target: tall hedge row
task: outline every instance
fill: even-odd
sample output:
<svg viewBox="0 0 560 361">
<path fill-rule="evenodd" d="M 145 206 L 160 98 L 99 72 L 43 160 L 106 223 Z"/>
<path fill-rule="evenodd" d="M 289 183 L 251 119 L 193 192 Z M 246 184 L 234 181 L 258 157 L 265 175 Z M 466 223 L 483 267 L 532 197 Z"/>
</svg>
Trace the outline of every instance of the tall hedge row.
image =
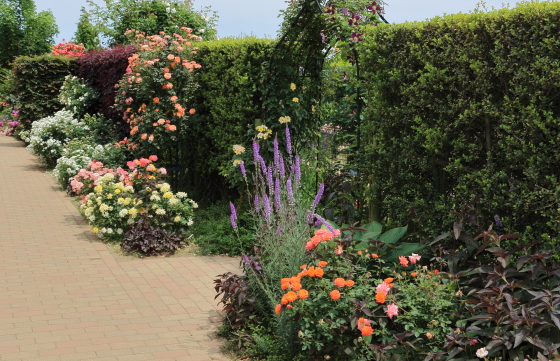
<svg viewBox="0 0 560 361">
<path fill-rule="evenodd" d="M 57 100 L 59 90 L 63 83 L 66 75 L 73 73 L 76 67 L 76 62 L 74 58 L 70 58 L 46 54 L 44 55 L 32 57 L 24 56 L 16 58 L 13 64 L 13 68 L 15 83 L 15 95 L 17 99 L 16 108 L 20 110 L 19 116 L 25 128 L 29 128 L 32 122 L 53 114 L 64 107 Z"/>
<path fill-rule="evenodd" d="M 495 216 L 501 217 L 506 231 L 519 232 L 531 237 L 557 237 L 560 219 L 560 48 L 560 2 L 521 5 L 512 10 L 501 10 L 488 13 L 460 14 L 423 22 L 377 27 L 367 34 L 366 54 L 362 58 L 368 96 L 369 143 L 368 147 L 372 216 L 403 223 L 406 211 L 415 203 L 417 214 L 425 214 L 420 223 L 437 225 L 450 210 L 456 210 L 467 201 L 481 195 L 482 225 L 489 226 Z"/>
<path fill-rule="evenodd" d="M 195 108 L 197 113 L 188 119 L 191 124 L 188 138 L 184 141 L 188 142 L 189 156 L 184 161 L 188 169 L 187 178 L 189 188 L 199 193 L 197 198 L 216 197 L 228 191 L 228 177 L 217 177 L 218 174 L 227 175 L 231 166 L 232 144 L 248 144 L 247 128 L 254 128 L 256 119 L 262 118 L 261 94 L 259 87 L 263 63 L 267 60 L 274 44 L 272 40 L 247 37 L 236 39 L 225 39 L 197 44 L 198 50 L 192 59 L 203 66 L 195 71 L 195 77 L 198 87 L 189 107 Z"/>
</svg>

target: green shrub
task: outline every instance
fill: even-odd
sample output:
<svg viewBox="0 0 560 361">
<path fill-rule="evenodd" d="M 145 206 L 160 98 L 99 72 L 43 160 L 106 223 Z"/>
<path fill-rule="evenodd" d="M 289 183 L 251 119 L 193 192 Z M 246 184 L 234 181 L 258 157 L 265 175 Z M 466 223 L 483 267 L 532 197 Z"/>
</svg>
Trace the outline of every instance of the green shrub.
<svg viewBox="0 0 560 361">
<path fill-rule="evenodd" d="M 26 129 L 30 129 L 31 123 L 42 118 L 53 115 L 57 111 L 63 108 L 62 104 L 58 100 L 59 91 L 67 75 L 73 73 L 76 67 L 76 59 L 62 56 L 55 56 L 47 54 L 42 56 L 30 57 L 25 56 L 16 58 L 13 65 L 15 96 L 17 99 L 15 107 L 20 110 L 20 117 L 22 124 Z"/>
<path fill-rule="evenodd" d="M 560 74 L 558 62 L 560 55 L 560 3 L 556 2 L 523 3 L 515 9 L 481 13 L 451 15 L 429 21 L 377 27 L 367 32 L 366 49 L 362 62 L 370 106 L 367 111 L 368 135 L 367 158 L 371 203 L 382 219 L 397 223 L 405 222 L 409 208 L 413 205 L 416 216 L 423 216 L 421 225 L 416 231 L 429 230 L 428 236 L 439 233 L 448 220 L 447 211 L 480 195 L 483 208 L 481 222 L 488 226 L 498 214 L 506 231 L 545 240 L 550 246 L 555 245 L 559 227 L 560 180 L 558 176 L 559 130 L 560 109 L 556 103 L 560 93 Z"/>
<path fill-rule="evenodd" d="M 218 202 L 208 207 L 203 209 L 196 210 L 196 222 L 190 229 L 193 235 L 191 241 L 199 246 L 202 252 L 206 254 L 226 254 L 231 256 L 244 254 L 250 254 L 252 251 L 252 246 L 254 242 L 252 217 L 248 214 L 240 214 L 239 230 L 240 238 L 237 238 L 231 226 L 228 203 L 223 202 Z"/>
</svg>

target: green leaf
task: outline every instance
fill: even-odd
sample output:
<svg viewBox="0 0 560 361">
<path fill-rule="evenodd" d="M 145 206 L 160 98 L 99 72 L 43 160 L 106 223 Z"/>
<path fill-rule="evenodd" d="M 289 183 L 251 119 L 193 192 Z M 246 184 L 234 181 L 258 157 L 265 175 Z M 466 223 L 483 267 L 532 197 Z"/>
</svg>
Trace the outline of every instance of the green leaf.
<svg viewBox="0 0 560 361">
<path fill-rule="evenodd" d="M 405 227 L 400 227 L 389 230 L 381 235 L 380 240 L 380 241 L 390 244 L 395 243 L 403 237 L 406 232 L 408 228 L 408 226 L 403 226 Z"/>
</svg>

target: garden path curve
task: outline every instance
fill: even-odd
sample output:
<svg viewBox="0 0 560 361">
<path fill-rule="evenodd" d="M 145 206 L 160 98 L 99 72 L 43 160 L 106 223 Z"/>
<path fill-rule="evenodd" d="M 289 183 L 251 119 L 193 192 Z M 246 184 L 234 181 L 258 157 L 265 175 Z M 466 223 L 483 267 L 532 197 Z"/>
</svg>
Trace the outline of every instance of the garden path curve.
<svg viewBox="0 0 560 361">
<path fill-rule="evenodd" d="M 58 360 L 134 361 L 149 360 L 230 360 L 227 356 L 220 353 L 220 341 L 213 336 L 220 323 L 212 282 L 217 274 L 238 270 L 238 260 L 220 256 L 206 257 L 189 256 L 157 258 L 119 261 L 91 231 L 68 196 L 60 190 L 54 180 L 27 151 L 22 143 L 10 137 L 0 135 L 0 360 Z"/>
</svg>

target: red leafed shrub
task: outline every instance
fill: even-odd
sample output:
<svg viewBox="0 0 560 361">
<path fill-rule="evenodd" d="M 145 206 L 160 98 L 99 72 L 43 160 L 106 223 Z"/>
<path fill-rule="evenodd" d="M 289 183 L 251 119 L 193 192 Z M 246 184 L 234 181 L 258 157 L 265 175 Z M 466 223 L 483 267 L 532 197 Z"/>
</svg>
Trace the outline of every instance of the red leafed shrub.
<svg viewBox="0 0 560 361">
<path fill-rule="evenodd" d="M 57 55 L 69 57 L 78 57 L 84 55 L 84 47 L 80 44 L 75 44 L 71 42 L 67 42 L 65 43 L 60 43 L 54 46 L 52 53 L 53 55 Z"/>
<path fill-rule="evenodd" d="M 128 126 L 123 120 L 123 114 L 117 109 L 113 108 L 115 101 L 115 86 L 125 73 L 128 66 L 128 58 L 137 51 L 131 44 L 126 46 L 120 46 L 94 51 L 88 51 L 82 56 L 78 58 L 78 69 L 76 75 L 80 78 L 84 79 L 94 90 L 100 94 L 99 102 L 90 110 L 94 113 L 101 113 L 107 118 L 112 120 L 126 134 Z"/>
</svg>

